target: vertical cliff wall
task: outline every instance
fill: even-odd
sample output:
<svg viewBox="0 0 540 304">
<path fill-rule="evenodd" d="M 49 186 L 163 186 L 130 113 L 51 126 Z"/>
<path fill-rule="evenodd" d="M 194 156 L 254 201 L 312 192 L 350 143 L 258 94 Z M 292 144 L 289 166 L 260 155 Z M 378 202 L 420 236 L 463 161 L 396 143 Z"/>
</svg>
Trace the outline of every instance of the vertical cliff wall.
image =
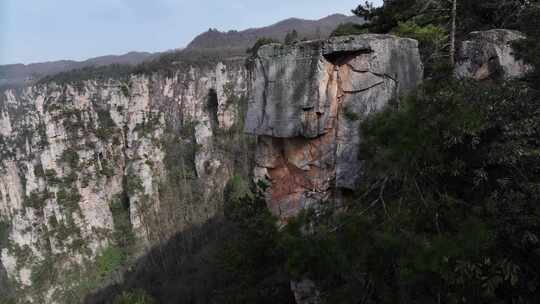
<svg viewBox="0 0 540 304">
<path fill-rule="evenodd" d="M 8 275 L 11 288 L 32 302 L 66 302 L 69 290 L 77 290 L 85 279 L 85 271 L 96 268 L 95 259 L 105 251 L 130 241 L 135 252 L 144 253 L 145 247 L 160 243 L 176 232 L 207 220 L 220 212 L 222 191 L 229 177 L 239 170 L 250 170 L 234 164 L 243 153 L 248 153 L 242 122 L 248 82 L 243 60 L 232 60 L 209 67 L 196 67 L 171 74 L 135 75 L 122 80 L 96 80 L 61 85 L 50 83 L 33 86 L 18 91 L 8 90 L 0 94 L 0 262 Z"/>
<path fill-rule="evenodd" d="M 255 62 L 252 95 L 249 100 L 245 131 L 258 136 L 255 174 L 257 178 L 267 180 L 271 187 L 268 192 L 269 206 L 274 214 L 285 220 L 307 207 L 331 199 L 338 198 L 343 190 L 354 190 L 361 181 L 362 164 L 358 150 L 361 139 L 359 132 L 361 120 L 367 115 L 384 107 L 389 101 L 414 89 L 422 81 L 423 71 L 416 41 L 387 35 L 371 35 L 364 35 L 333 38 L 329 40 L 306 42 L 291 46 L 275 44 L 262 47 Z"/>
</svg>

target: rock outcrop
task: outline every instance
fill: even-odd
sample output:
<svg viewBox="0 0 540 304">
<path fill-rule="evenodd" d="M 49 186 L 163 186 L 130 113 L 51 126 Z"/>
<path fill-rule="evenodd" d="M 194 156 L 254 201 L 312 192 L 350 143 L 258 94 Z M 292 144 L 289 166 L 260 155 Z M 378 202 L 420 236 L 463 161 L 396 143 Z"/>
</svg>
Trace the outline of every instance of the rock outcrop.
<svg viewBox="0 0 540 304">
<path fill-rule="evenodd" d="M 298 281 L 291 281 L 291 290 L 293 293 L 297 304 L 321 304 L 320 293 L 315 284 L 312 280 L 306 279 Z"/>
<path fill-rule="evenodd" d="M 309 41 L 290 46 L 275 44 L 265 46 L 260 49 L 254 64 L 253 83 L 246 120 L 246 132 L 258 136 L 255 174 L 257 179 L 267 179 L 271 186 L 268 194 L 269 208 L 283 220 L 295 215 L 304 208 L 336 196 L 344 189 L 354 190 L 360 181 L 362 164 L 359 158 L 359 146 L 361 139 L 359 132 L 360 123 L 365 116 L 384 107 L 389 101 L 414 89 L 422 81 L 423 71 L 416 41 L 387 35 L 365 35 L 340 37 L 322 41 Z"/>
<path fill-rule="evenodd" d="M 516 59 L 513 52 L 512 43 L 517 40 L 526 38 L 522 33 L 515 31 L 503 29 L 496 29 L 492 30 L 474 32 L 470 33 L 468 39 L 463 42 L 458 53 L 455 73 L 458 78 L 471 78 L 479 81 L 489 79 L 510 79 L 522 77 L 530 71 L 532 67 L 526 64 L 521 60 Z"/>
</svg>

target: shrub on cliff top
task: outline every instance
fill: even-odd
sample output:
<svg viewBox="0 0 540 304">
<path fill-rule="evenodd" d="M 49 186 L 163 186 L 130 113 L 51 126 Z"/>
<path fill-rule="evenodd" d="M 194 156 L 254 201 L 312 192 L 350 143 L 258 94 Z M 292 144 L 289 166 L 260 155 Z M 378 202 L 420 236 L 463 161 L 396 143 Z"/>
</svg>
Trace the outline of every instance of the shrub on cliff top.
<svg viewBox="0 0 540 304">
<path fill-rule="evenodd" d="M 343 23 L 337 26 L 331 34 L 331 37 L 335 37 L 351 35 L 357 35 L 364 34 L 368 32 L 368 30 L 356 23 Z"/>
</svg>

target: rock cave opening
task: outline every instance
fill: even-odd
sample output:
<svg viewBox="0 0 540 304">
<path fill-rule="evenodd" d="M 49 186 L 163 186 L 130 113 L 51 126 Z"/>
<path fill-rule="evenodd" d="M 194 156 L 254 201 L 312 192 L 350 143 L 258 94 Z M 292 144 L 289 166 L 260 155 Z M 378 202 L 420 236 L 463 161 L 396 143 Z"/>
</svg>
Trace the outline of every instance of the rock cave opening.
<svg viewBox="0 0 540 304">
<path fill-rule="evenodd" d="M 218 126 L 218 114 L 217 116 L 219 101 L 218 103 L 218 98 L 217 93 L 215 89 L 210 89 L 208 93 L 206 107 L 211 119 L 212 126 Z"/>
</svg>

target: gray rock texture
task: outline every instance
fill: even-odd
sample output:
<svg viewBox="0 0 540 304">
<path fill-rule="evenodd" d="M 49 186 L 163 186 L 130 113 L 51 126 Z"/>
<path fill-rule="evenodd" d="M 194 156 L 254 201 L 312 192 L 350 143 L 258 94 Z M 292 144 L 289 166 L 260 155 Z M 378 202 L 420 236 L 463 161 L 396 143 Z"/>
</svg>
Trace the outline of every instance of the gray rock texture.
<svg viewBox="0 0 540 304">
<path fill-rule="evenodd" d="M 320 294 L 316 287 L 316 284 L 312 280 L 304 279 L 300 281 L 291 281 L 291 290 L 293 293 L 297 304 L 317 304 L 321 303 Z"/>
<path fill-rule="evenodd" d="M 331 197 L 335 188 L 354 189 L 360 181 L 361 165 L 358 153 L 361 137 L 359 133 L 360 123 L 365 116 L 384 107 L 389 101 L 414 89 L 423 79 L 423 70 L 416 41 L 387 35 L 364 35 L 339 37 L 326 40 L 305 42 L 291 46 L 275 44 L 265 46 L 260 49 L 253 68 L 252 85 L 246 120 L 246 132 L 259 136 L 257 156 L 256 178 L 266 178 L 270 180 L 269 204 L 272 211 L 283 219 L 296 215 L 301 209 Z"/>
<path fill-rule="evenodd" d="M 82 294 L 92 277 L 85 278 L 85 270 L 92 274 L 96 267 L 93 261 L 106 249 L 116 245 L 118 234 L 134 233 L 134 250 L 142 254 L 151 246 L 195 225 L 203 224 L 222 210 L 222 191 L 234 171 L 236 154 L 231 147 L 242 145 L 234 141 L 245 136 L 239 126 L 242 122 L 248 82 L 243 58 L 178 70 L 171 74 L 133 75 L 128 79 L 95 79 L 73 84 L 47 83 L 0 92 L 0 299 L 7 278 L 17 297 L 32 303 L 74 303 L 62 299 L 75 289 Z M 81 272 L 80 280 L 66 274 L 42 283 L 32 280 L 32 273 L 44 263 L 52 264 L 56 273 L 68 274 L 75 270 Z M 209 95 L 214 97 L 216 103 L 211 111 L 208 106 Z M 130 227 L 119 230 L 118 224 L 127 221 Z M 43 292 L 34 288 L 38 283 L 45 286 Z"/>
<path fill-rule="evenodd" d="M 513 53 L 512 42 L 526 37 L 521 33 L 516 31 L 501 29 L 493 29 L 493 30 L 473 32 L 469 34 L 468 39 L 464 41 L 459 49 L 455 73 L 458 78 L 472 78 L 476 80 L 495 79 L 509 79 L 522 77 L 533 68 L 526 64 L 521 60 L 517 60 Z"/>
</svg>

